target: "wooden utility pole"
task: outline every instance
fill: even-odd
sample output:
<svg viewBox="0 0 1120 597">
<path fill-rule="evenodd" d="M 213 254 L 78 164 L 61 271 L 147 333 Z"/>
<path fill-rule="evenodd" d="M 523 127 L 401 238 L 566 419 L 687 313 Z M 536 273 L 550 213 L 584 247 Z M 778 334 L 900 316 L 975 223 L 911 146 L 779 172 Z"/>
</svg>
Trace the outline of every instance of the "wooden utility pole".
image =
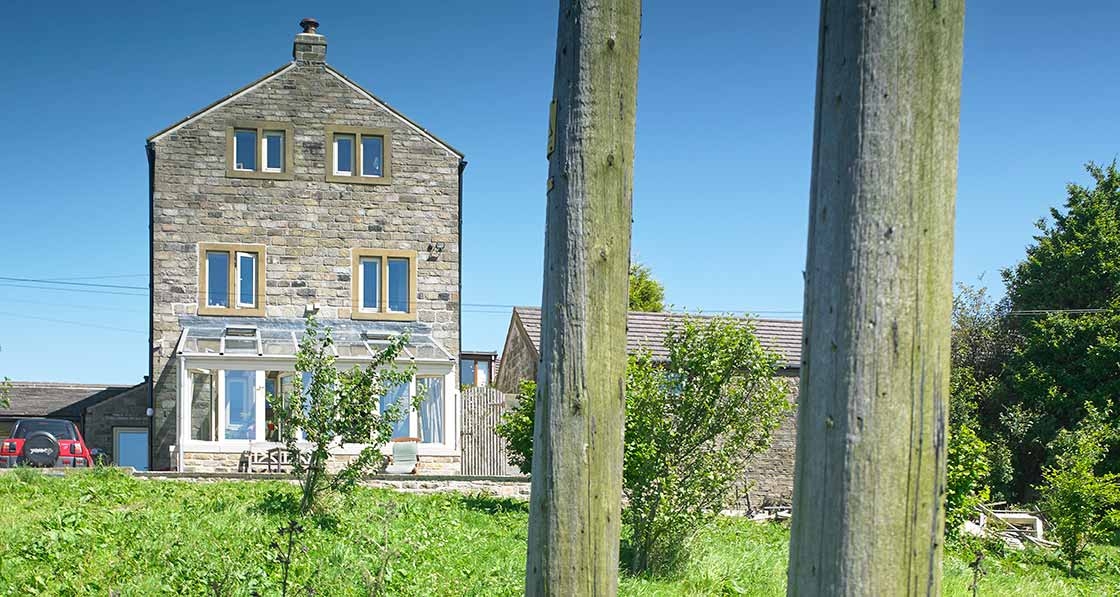
<svg viewBox="0 0 1120 597">
<path fill-rule="evenodd" d="M 964 1 L 960 0 L 822 0 L 804 321 L 805 325 L 788 595 L 939 595 L 944 516 L 946 428 L 949 387 L 952 246 L 956 184 Z"/>
<path fill-rule="evenodd" d="M 526 594 L 563 597 L 616 595 L 617 586 L 625 397 L 626 327 L 636 100 L 641 9 L 640 0 L 560 0 L 553 102 L 550 117 L 548 194 L 542 311 L 541 362 L 539 366 L 526 575 Z"/>
</svg>

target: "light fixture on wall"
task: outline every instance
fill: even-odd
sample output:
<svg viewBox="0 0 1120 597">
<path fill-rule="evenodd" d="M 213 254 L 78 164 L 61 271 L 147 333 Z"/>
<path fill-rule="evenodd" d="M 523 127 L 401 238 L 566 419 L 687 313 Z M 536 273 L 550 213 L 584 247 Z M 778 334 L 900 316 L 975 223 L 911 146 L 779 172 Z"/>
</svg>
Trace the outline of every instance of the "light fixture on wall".
<svg viewBox="0 0 1120 597">
<path fill-rule="evenodd" d="M 445 248 L 445 243 L 443 242 L 432 241 L 429 244 L 427 249 L 429 261 L 435 261 L 441 256 Z"/>
</svg>

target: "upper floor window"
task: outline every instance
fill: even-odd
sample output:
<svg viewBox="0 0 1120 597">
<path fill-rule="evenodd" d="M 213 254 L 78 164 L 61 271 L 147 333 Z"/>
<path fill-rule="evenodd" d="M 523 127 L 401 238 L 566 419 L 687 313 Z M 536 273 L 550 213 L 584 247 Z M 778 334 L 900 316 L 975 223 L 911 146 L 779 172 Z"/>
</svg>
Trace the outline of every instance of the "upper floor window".
<svg viewBox="0 0 1120 597">
<path fill-rule="evenodd" d="M 232 177 L 253 178 L 292 179 L 292 150 L 290 146 L 293 134 L 291 126 L 283 123 L 269 122 L 243 122 L 227 128 L 227 175 Z"/>
<path fill-rule="evenodd" d="M 199 243 L 200 264 L 199 271 L 199 299 L 198 314 L 203 315 L 254 315 L 259 316 L 264 314 L 264 291 L 265 285 L 264 272 L 265 250 L 263 245 L 251 245 L 208 243 Z"/>
<path fill-rule="evenodd" d="M 327 168 L 326 179 L 332 182 L 345 182 L 371 184 L 389 184 L 391 175 L 390 158 L 391 134 L 388 130 L 338 126 L 327 127 L 327 157 L 326 164 Z"/>
<path fill-rule="evenodd" d="M 366 249 L 354 249 L 352 260 L 352 315 L 353 319 L 416 320 L 415 300 L 416 294 L 416 251 L 393 251 Z"/>
</svg>

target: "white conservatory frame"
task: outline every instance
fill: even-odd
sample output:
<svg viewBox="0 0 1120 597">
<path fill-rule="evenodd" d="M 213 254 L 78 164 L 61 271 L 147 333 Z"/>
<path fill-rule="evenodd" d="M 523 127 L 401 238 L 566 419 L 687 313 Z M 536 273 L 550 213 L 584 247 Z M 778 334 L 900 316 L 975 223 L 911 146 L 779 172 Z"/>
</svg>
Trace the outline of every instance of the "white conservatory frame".
<svg viewBox="0 0 1120 597">
<path fill-rule="evenodd" d="M 171 448 L 177 470 L 183 471 L 185 465 L 183 455 L 191 453 L 214 454 L 237 454 L 252 449 L 266 449 L 283 444 L 265 440 L 266 401 L 265 382 L 267 372 L 295 372 L 295 355 L 266 354 L 257 332 L 257 353 L 226 354 L 224 334 L 218 352 L 185 352 L 183 347 L 191 328 L 184 328 L 176 350 L 178 361 L 175 444 Z M 459 435 L 461 408 L 461 397 L 455 370 L 456 358 L 430 339 L 426 343 L 435 348 L 436 357 L 420 357 L 411 343 L 396 360 L 398 365 L 415 367 L 415 372 L 409 383 L 408 397 L 415 398 L 418 379 L 435 377 L 443 379 L 442 442 L 420 442 L 419 456 L 455 457 L 460 455 Z M 254 389 L 255 439 L 225 439 L 226 420 L 225 371 L 252 371 L 256 373 Z M 207 370 L 213 374 L 217 424 L 213 429 L 215 440 L 190 439 L 191 421 L 192 371 Z M 377 346 L 388 342 L 388 337 L 362 337 L 368 354 L 361 354 L 361 349 L 351 345 L 358 356 L 339 354 L 336 344 L 336 366 L 342 370 L 369 363 L 373 358 Z M 357 455 L 367 445 L 346 443 L 332 450 L 334 455 Z M 419 437 L 420 420 L 415 408 L 409 408 L 410 436 Z M 391 444 L 381 447 L 382 454 L 391 455 Z M 292 332 L 292 342 L 298 346 L 296 334 Z M 243 330 L 230 325 L 228 329 Z"/>
</svg>

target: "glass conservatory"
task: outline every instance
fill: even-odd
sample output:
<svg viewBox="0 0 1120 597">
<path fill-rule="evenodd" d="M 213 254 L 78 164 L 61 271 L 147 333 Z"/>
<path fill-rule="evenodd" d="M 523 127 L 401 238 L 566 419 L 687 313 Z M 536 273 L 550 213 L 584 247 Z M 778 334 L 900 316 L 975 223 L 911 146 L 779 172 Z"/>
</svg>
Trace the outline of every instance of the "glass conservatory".
<svg viewBox="0 0 1120 597">
<path fill-rule="evenodd" d="M 281 430 L 273 412 L 272 397 L 289 395 L 296 375 L 295 363 L 299 342 L 304 332 L 301 321 L 288 325 L 268 319 L 268 325 L 248 325 L 207 321 L 184 327 L 177 346 L 178 374 L 176 437 L 178 467 L 182 470 L 184 453 L 237 453 L 280 445 Z M 382 411 L 399 402 L 409 415 L 394 427 L 394 438 L 418 437 L 421 456 L 458 456 L 458 393 L 454 375 L 455 357 L 425 333 L 409 330 L 409 342 L 396 361 L 400 366 L 414 366 L 414 378 L 380 398 Z M 332 325 L 336 366 L 343 370 L 367 364 L 393 339 L 394 331 L 340 325 Z M 344 444 L 338 454 L 358 454 L 364 445 Z"/>
</svg>

